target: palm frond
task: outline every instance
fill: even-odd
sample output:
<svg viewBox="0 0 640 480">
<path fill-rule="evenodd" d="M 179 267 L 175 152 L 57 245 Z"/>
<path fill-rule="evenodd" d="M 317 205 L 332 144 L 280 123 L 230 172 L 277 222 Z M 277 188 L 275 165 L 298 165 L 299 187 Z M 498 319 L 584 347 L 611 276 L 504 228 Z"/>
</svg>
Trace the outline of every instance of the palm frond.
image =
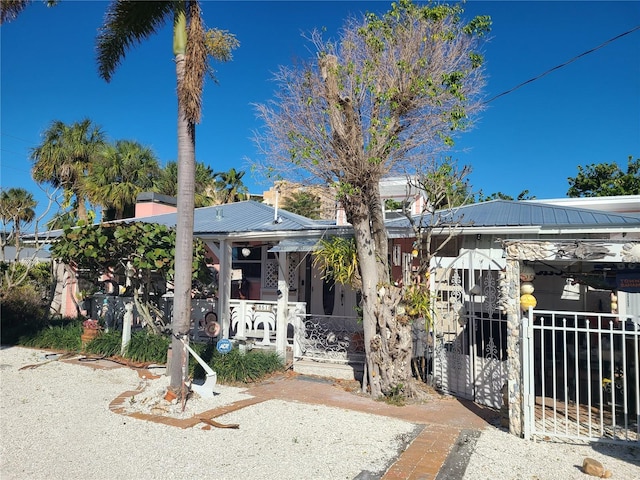
<svg viewBox="0 0 640 480">
<path fill-rule="evenodd" d="M 109 5 L 106 13 L 104 22 L 98 32 L 97 41 L 97 53 L 98 69 L 100 76 L 109 82 L 114 72 L 130 48 L 146 39 L 158 31 L 168 20 L 173 18 L 173 13 L 181 8 L 184 2 L 174 1 L 150 1 L 116 0 Z"/>
<path fill-rule="evenodd" d="M 0 3 L 0 25 L 12 21 L 19 16 L 19 14 L 32 2 L 28 0 L 2 0 Z"/>
<path fill-rule="evenodd" d="M 32 1 L 30 0 L 1 0 L 0 5 L 0 25 L 15 20 Z M 54 7 L 58 2 L 58 0 L 44 0 L 45 5 L 48 7 Z"/>
</svg>

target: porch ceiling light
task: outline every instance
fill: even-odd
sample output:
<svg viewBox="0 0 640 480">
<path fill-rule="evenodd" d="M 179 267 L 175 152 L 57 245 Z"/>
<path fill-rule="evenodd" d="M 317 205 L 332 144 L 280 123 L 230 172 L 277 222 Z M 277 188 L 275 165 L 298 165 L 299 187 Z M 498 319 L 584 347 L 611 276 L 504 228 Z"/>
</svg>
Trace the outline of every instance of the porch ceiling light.
<svg viewBox="0 0 640 480">
<path fill-rule="evenodd" d="M 252 250 L 246 247 L 245 247 L 243 248 L 242 248 L 241 252 L 244 258 L 250 256 Z"/>
</svg>

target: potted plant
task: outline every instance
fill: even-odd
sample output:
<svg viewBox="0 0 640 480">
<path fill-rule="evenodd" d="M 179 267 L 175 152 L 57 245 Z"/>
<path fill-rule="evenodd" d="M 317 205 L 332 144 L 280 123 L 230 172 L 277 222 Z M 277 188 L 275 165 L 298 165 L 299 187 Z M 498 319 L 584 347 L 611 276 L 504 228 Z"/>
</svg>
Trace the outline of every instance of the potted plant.
<svg viewBox="0 0 640 480">
<path fill-rule="evenodd" d="M 102 326 L 101 326 L 99 321 L 95 319 L 88 319 L 83 321 L 82 325 L 83 329 L 83 332 L 81 336 L 82 344 L 83 348 L 100 334 L 102 330 Z"/>
</svg>

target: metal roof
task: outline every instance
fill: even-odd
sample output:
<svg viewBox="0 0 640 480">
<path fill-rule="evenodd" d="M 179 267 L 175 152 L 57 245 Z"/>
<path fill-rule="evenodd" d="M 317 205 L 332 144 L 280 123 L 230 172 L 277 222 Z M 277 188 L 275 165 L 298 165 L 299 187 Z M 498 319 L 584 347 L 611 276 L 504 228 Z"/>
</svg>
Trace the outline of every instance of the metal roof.
<svg viewBox="0 0 640 480">
<path fill-rule="evenodd" d="M 592 210 L 605 211 L 616 213 L 630 214 L 635 215 L 640 214 L 640 195 L 623 195 L 619 196 L 587 197 L 555 198 L 557 199 L 539 199 L 525 200 L 525 202 L 550 204 L 565 207 L 571 207 L 584 208 Z"/>
<path fill-rule="evenodd" d="M 522 201 L 494 200 L 468 205 L 452 210 L 443 210 L 436 213 L 446 224 L 459 226 L 464 230 L 469 229 L 473 233 L 489 233 L 502 232 L 506 234 L 523 233 L 545 233 L 549 234 L 575 232 L 605 232 L 634 230 L 640 232 L 640 216 L 633 214 L 623 214 L 596 210 Z M 325 220 L 314 220 L 252 200 L 194 209 L 194 234 L 202 238 L 242 237 L 246 238 L 253 237 L 277 239 L 288 238 L 317 238 L 328 234 L 347 235 L 353 233 L 350 225 L 340 226 Z M 405 217 L 386 220 L 390 238 L 411 236 L 412 228 Z M 130 218 L 113 222 L 143 222 L 163 224 L 172 227 L 176 226 L 177 213 L 168 213 L 142 218 Z M 48 241 L 57 238 L 63 231 L 47 232 Z M 430 225 L 430 214 L 421 219 L 424 226 Z M 33 240 L 32 235 L 24 235 L 26 239 Z"/>
<path fill-rule="evenodd" d="M 568 227 L 598 227 L 602 228 L 627 226 L 632 227 L 640 227 L 640 217 L 634 215 L 622 214 L 579 208 L 536 203 L 502 200 L 494 200 L 468 205 L 451 210 L 439 210 L 435 215 L 448 223 L 457 223 L 464 227 L 536 227 L 545 228 Z M 399 218 L 386 222 L 390 228 L 406 228 L 410 226 L 407 218 Z M 431 215 L 426 215 L 422 220 L 423 225 L 430 225 Z"/>
<path fill-rule="evenodd" d="M 45 261 L 50 260 L 51 256 L 50 252 L 47 249 L 41 248 L 21 247 L 18 253 L 18 260 L 25 262 Z M 14 261 L 16 258 L 16 247 L 11 245 L 6 245 L 4 248 L 4 257 L 5 261 Z"/>
<path fill-rule="evenodd" d="M 329 228 L 337 228 L 335 223 L 329 224 L 312 220 L 306 217 L 283 210 L 277 210 L 273 207 L 256 201 L 248 200 L 249 201 L 238 202 L 208 207 L 197 208 L 194 212 L 194 234 L 199 236 L 208 235 L 224 235 L 254 232 L 263 232 L 268 233 L 317 230 L 325 230 Z M 152 216 L 127 220 L 157 223 L 169 226 L 176 226 L 177 212 Z"/>
<path fill-rule="evenodd" d="M 263 237 L 280 238 L 293 237 L 297 238 L 322 236 L 330 233 L 346 235 L 352 230 L 350 226 L 337 226 L 335 221 L 315 220 L 264 204 L 251 200 L 194 209 L 194 235 L 203 238 L 242 237 L 259 236 Z M 175 227 L 177 223 L 177 212 L 173 212 L 144 217 L 130 218 L 106 222 L 110 224 L 140 222 L 155 223 L 171 227 Z M 62 235 L 62 229 L 46 232 L 47 239 L 42 241 L 51 241 Z M 36 238 L 32 235 L 23 235 L 24 239 L 32 241 Z"/>
</svg>

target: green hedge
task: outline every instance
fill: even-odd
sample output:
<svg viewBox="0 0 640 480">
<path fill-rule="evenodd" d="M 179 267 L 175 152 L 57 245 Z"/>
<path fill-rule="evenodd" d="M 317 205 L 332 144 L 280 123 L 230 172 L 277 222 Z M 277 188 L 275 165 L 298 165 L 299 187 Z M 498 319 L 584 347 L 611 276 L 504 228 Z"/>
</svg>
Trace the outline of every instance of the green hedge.
<svg viewBox="0 0 640 480">
<path fill-rule="evenodd" d="M 57 351 L 76 352 L 105 357 L 120 356 L 122 333 L 116 330 L 104 332 L 83 347 L 80 338 L 82 332 L 81 319 L 63 319 L 48 322 L 37 329 L 21 336 L 15 344 L 33 348 L 52 349 Z M 191 347 L 217 374 L 219 381 L 230 383 L 244 383 L 253 382 L 275 372 L 283 370 L 284 365 L 279 355 L 274 351 L 252 350 L 242 354 L 237 348 L 226 354 L 219 353 L 213 344 L 191 343 Z M 157 335 L 144 331 L 138 331 L 133 333 L 130 341 L 122 357 L 135 362 L 146 363 L 165 364 L 171 340 L 168 335 Z M 194 378 L 205 378 L 205 371 L 192 356 L 189 361 L 189 375 Z"/>
</svg>

